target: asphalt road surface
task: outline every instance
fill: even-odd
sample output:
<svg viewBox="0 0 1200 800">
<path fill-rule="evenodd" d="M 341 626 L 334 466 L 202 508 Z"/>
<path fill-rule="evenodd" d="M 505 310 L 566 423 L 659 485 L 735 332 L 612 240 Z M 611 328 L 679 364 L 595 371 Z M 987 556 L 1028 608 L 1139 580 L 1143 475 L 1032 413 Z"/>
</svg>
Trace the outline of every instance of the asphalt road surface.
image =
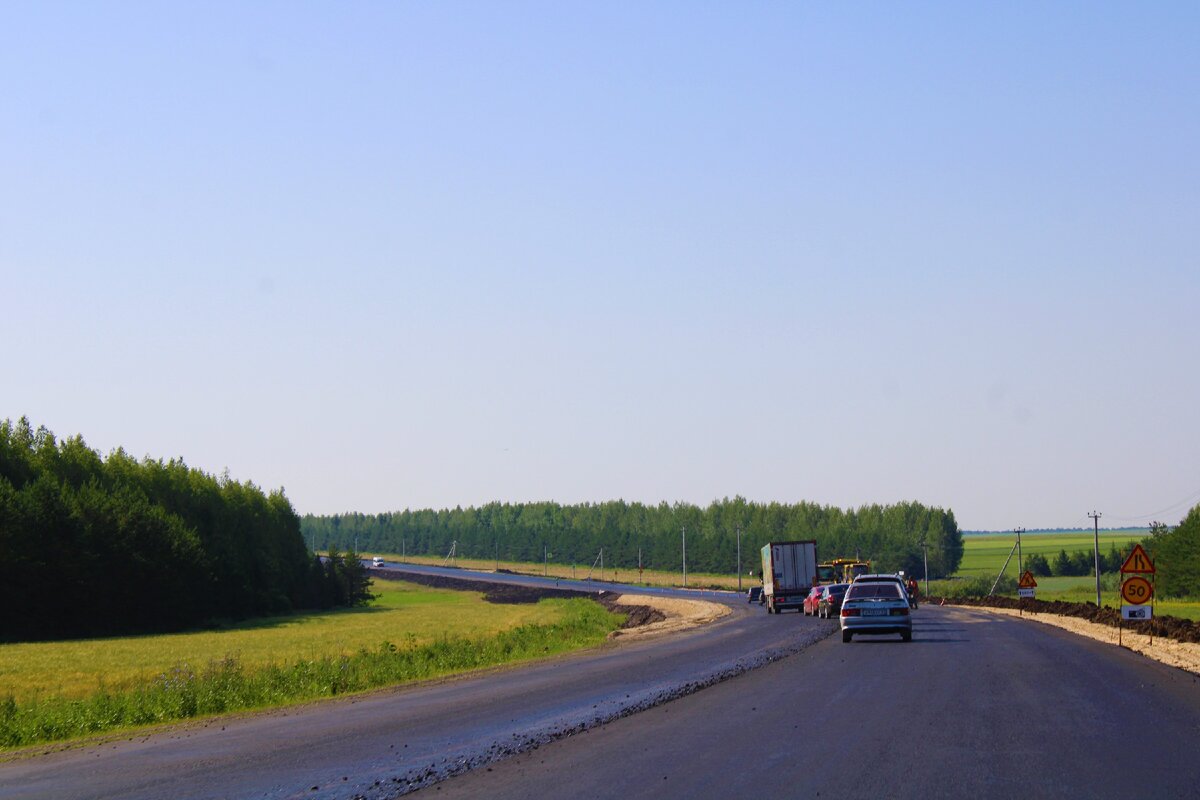
<svg viewBox="0 0 1200 800">
<path fill-rule="evenodd" d="M 572 798 L 887 797 L 954 798 L 1196 798 L 1200 793 L 1200 680 L 1196 676 L 1059 629 L 972 610 L 922 607 L 914 620 L 914 642 L 905 645 L 898 636 L 857 639 L 848 645 L 833 636 L 801 653 L 671 703 L 493 765 L 491 771 L 469 773 L 417 792 L 417 798 L 533 798 L 563 796 L 567 786 Z"/>
<path fill-rule="evenodd" d="M 417 797 L 589 798 L 781 796 L 1066 797 L 1196 797 L 1200 783 L 1200 682 L 1192 675 L 1056 629 L 971 610 L 922 607 L 915 618 L 914 642 L 865 637 L 843 645 L 829 623 L 795 614 L 771 615 L 726 594 L 736 613 L 699 631 L 653 642 L 626 644 L 523 668 L 221 722 L 0 764 L 0 798 L 392 797 L 425 785 Z"/>
</svg>

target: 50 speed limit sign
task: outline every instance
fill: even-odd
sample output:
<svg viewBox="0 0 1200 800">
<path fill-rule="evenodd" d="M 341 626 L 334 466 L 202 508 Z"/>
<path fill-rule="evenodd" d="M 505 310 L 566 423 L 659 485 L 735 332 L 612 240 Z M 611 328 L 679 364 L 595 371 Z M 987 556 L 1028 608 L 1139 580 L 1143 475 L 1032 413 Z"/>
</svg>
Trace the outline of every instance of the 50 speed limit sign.
<svg viewBox="0 0 1200 800">
<path fill-rule="evenodd" d="M 1153 596 L 1153 587 L 1149 581 L 1139 576 L 1131 576 L 1122 583 L 1121 590 L 1122 597 L 1125 602 L 1132 605 L 1141 605 L 1150 601 Z"/>
</svg>

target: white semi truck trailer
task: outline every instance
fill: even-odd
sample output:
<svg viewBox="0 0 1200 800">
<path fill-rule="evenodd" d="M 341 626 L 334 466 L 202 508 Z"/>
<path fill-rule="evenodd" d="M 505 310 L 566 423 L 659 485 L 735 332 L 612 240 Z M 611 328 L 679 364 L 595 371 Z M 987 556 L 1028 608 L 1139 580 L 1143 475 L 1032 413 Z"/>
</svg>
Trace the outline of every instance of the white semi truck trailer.
<svg viewBox="0 0 1200 800">
<path fill-rule="evenodd" d="M 804 599 L 818 582 L 816 544 L 815 539 L 769 543 L 762 548 L 763 597 L 768 613 L 779 613 L 786 608 L 802 609 Z"/>
</svg>

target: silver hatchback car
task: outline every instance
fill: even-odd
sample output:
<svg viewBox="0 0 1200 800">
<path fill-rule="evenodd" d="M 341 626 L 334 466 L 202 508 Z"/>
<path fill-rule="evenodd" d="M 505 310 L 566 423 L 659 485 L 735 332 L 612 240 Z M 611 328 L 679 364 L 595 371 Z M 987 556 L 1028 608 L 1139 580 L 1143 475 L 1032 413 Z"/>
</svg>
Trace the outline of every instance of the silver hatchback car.
<svg viewBox="0 0 1200 800">
<path fill-rule="evenodd" d="M 854 634 L 899 634 L 904 642 L 912 641 L 912 623 L 908 599 L 901 587 L 891 581 L 866 582 L 854 581 L 845 595 L 840 612 L 840 620 L 843 643 L 850 642 Z"/>
</svg>

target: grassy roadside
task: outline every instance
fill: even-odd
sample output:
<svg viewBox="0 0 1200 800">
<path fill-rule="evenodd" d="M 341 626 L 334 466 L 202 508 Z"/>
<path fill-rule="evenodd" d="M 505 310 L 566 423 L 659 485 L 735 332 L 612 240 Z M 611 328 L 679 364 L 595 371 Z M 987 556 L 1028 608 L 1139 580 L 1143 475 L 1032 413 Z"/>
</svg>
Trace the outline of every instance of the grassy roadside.
<svg viewBox="0 0 1200 800">
<path fill-rule="evenodd" d="M 525 612 L 528 619 L 495 625 L 487 631 L 418 634 L 421 625 L 390 625 L 385 636 L 377 626 L 369 643 L 360 636 L 356 646 L 341 645 L 310 657 L 307 646 L 299 643 L 268 661 L 228 654 L 176 663 L 157 673 L 93 685 L 90 690 L 47 694 L 18 685 L 12 677 L 38 669 L 36 665 L 23 664 L 19 671 L 9 649 L 25 645 L 0 645 L 0 748 L 10 748 L 237 711 L 282 706 L 486 667 L 535 659 L 599 644 L 624 619 L 587 599 L 547 599 L 529 606 L 498 606 L 481 601 L 477 594 L 408 587 L 397 592 L 417 595 L 425 601 L 420 617 L 435 629 L 447 603 L 470 607 L 477 601 L 469 616 L 492 609 L 506 615 L 514 609 Z M 146 653 L 153 653 L 164 637 L 138 637 Z M 347 612 L 325 615 L 335 626 Z M 67 648 L 91 643 L 47 643 Z M 375 614 L 386 621 L 387 600 L 382 611 Z"/>
<path fill-rule="evenodd" d="M 422 646 L 442 638 L 474 638 L 525 625 L 547 625 L 560 621 L 563 611 L 556 606 L 535 604 L 509 605 L 487 603 L 480 592 L 454 591 L 391 581 L 378 581 L 371 588 L 378 596 L 368 607 L 249 620 L 223 629 L 170 634 L 0 645 L 0 699 L 12 693 L 18 702 L 45 697 L 81 698 L 104 688 L 113 691 L 145 684 L 158 675 L 185 664 L 195 669 L 233 657 L 247 670 L 283 661 L 315 660 L 355 653 L 362 647 L 373 648 L 384 640 Z"/>
</svg>

